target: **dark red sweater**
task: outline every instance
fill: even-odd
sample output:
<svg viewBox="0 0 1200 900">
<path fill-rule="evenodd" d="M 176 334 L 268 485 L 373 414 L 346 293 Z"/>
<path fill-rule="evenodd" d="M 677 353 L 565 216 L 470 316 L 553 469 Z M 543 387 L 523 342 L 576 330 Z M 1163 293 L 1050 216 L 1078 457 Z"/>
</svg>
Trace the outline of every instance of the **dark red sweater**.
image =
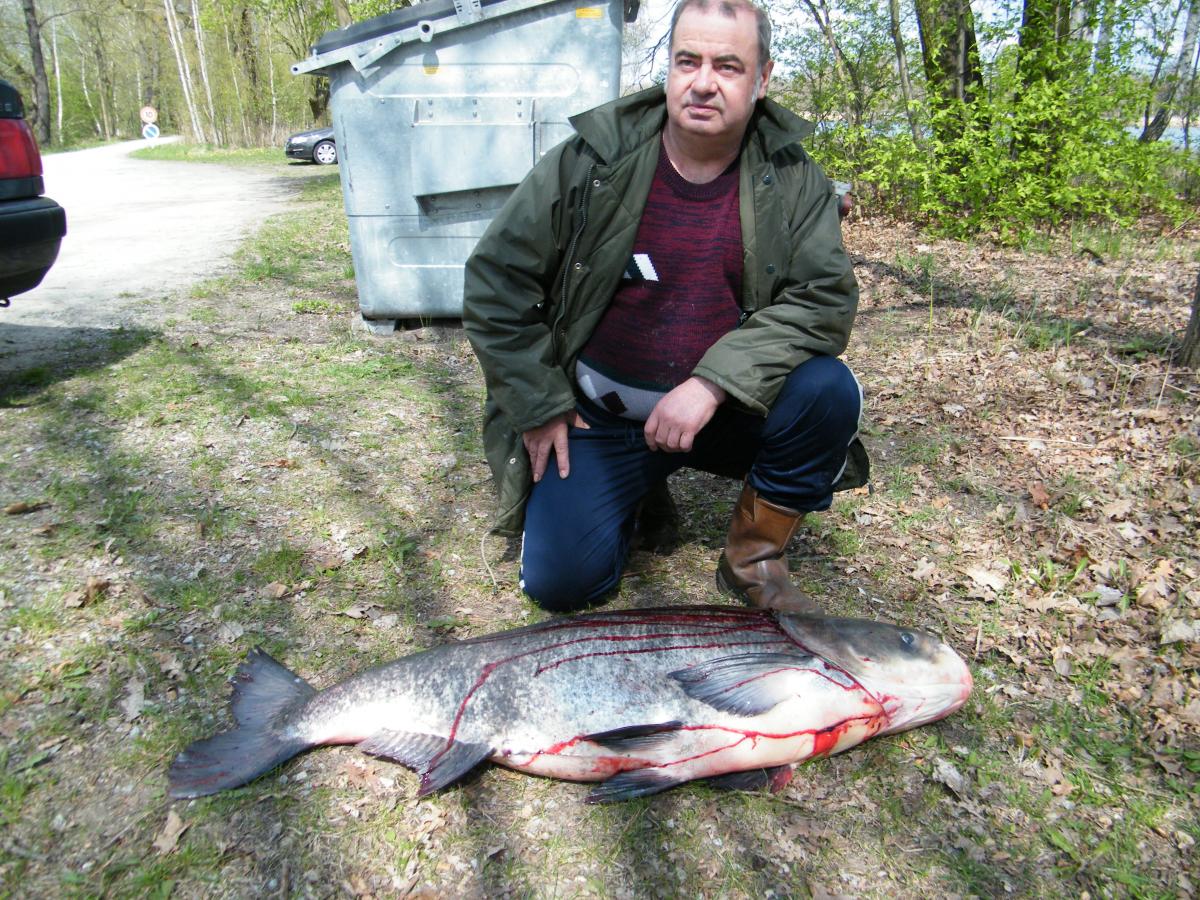
<svg viewBox="0 0 1200 900">
<path fill-rule="evenodd" d="M 607 311 L 580 355 L 576 376 L 585 395 L 619 415 L 645 420 L 658 398 L 685 380 L 710 346 L 738 325 L 743 266 L 737 162 L 711 183 L 690 183 L 675 171 L 664 150 L 660 151 L 658 166 L 624 277 Z"/>
</svg>

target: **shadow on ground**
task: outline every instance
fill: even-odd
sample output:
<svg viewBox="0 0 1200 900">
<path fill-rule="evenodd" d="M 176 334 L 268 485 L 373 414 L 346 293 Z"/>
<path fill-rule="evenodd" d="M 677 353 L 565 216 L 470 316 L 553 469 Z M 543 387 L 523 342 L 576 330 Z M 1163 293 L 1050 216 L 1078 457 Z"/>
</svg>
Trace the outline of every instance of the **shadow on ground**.
<svg viewBox="0 0 1200 900">
<path fill-rule="evenodd" d="M 158 333 L 148 329 L 107 329 L 88 327 L 60 327 L 6 323 L 0 318 L 0 407 L 19 405 L 25 397 L 50 385 L 89 371 L 98 370 L 134 353 L 151 341 Z"/>
</svg>

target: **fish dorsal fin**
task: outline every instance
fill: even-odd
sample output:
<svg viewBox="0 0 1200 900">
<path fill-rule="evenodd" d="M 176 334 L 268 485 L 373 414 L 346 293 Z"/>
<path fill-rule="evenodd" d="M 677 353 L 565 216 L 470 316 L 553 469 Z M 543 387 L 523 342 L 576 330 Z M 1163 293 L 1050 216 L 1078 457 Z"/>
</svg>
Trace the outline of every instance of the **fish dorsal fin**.
<svg viewBox="0 0 1200 900">
<path fill-rule="evenodd" d="M 492 754 L 494 750 L 488 745 L 458 741 L 439 736 L 419 733 L 385 730 L 376 733 L 357 745 L 358 749 L 371 755 L 392 760 L 413 769 L 421 778 L 418 796 L 424 796 L 457 780 L 478 763 Z"/>
<path fill-rule="evenodd" d="M 670 773 L 661 768 L 650 767 L 622 772 L 602 782 L 589 793 L 585 802 L 592 804 L 622 801 L 655 794 L 686 782 L 691 779 Z"/>
<path fill-rule="evenodd" d="M 743 716 L 755 716 L 766 712 L 785 700 L 795 695 L 794 680 L 788 677 L 792 672 L 812 667 L 815 658 L 806 654 L 761 652 L 724 657 L 670 673 L 670 677 L 679 683 L 687 695 L 720 711 Z"/>
<path fill-rule="evenodd" d="M 583 740 L 590 741 L 603 746 L 607 749 L 620 752 L 646 751 L 674 739 L 683 722 L 677 721 L 670 721 L 665 723 L 628 726 L 612 730 L 584 735 Z"/>
</svg>

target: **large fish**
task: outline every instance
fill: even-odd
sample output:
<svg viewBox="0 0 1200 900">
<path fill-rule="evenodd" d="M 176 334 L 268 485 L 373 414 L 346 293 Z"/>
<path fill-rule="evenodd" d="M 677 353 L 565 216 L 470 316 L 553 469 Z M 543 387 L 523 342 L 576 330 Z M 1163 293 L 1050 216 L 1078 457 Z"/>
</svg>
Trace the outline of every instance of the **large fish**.
<svg viewBox="0 0 1200 900">
<path fill-rule="evenodd" d="M 236 728 L 192 744 L 177 756 L 169 771 L 170 796 L 188 799 L 243 785 L 302 751 L 319 745 L 354 744 L 365 753 L 399 762 L 420 774 L 420 796 L 449 784 L 485 759 L 525 772 L 570 780 L 603 782 L 588 795 L 592 803 L 649 795 L 693 779 L 721 777 L 726 787 L 783 787 L 794 763 L 844 750 L 873 736 L 903 730 L 942 718 L 964 705 L 973 683 L 965 662 L 944 643 L 922 632 L 863 620 L 786 614 L 726 607 L 681 607 L 603 612 L 565 618 L 433 648 L 363 672 L 320 692 L 260 650 L 253 650 L 235 675 L 232 707 Z"/>
</svg>

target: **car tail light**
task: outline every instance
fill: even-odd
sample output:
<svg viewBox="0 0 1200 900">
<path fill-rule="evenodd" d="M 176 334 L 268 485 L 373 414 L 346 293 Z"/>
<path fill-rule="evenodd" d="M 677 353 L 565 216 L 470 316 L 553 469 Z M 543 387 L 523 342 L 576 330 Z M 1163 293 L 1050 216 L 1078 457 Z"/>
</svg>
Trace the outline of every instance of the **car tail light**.
<svg viewBox="0 0 1200 900">
<path fill-rule="evenodd" d="M 0 118 L 0 179 L 40 177 L 43 172 L 40 154 L 32 133 L 25 120 L 16 118 Z"/>
</svg>

